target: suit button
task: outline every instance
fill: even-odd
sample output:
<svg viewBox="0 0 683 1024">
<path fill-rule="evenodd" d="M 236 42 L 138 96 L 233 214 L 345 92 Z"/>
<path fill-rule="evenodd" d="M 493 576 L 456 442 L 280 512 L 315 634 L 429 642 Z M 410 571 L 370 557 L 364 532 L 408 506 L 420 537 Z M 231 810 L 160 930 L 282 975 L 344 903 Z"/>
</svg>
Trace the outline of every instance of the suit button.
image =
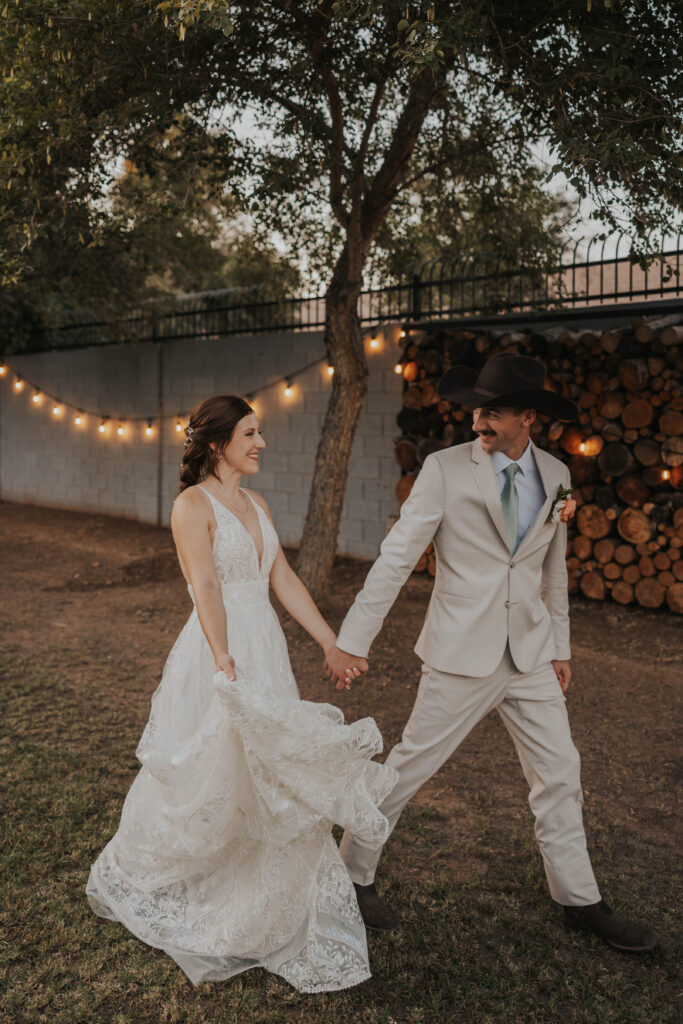
<svg viewBox="0 0 683 1024">
<path fill-rule="evenodd" d="M 514 568 L 516 563 L 513 561 L 512 560 L 509 564 L 510 569 L 511 568 Z"/>
<path fill-rule="evenodd" d="M 505 603 L 505 607 L 508 608 L 510 607 L 510 601 L 506 601 Z"/>
</svg>

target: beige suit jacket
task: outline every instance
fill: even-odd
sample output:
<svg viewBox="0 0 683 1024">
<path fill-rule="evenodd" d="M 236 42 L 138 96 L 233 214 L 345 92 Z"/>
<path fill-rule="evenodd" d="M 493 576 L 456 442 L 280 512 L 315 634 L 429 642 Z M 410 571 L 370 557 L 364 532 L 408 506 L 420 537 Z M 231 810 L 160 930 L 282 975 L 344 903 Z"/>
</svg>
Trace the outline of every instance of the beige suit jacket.
<svg viewBox="0 0 683 1024">
<path fill-rule="evenodd" d="M 444 672 L 477 677 L 489 676 L 498 666 L 508 641 L 516 669 L 526 673 L 542 663 L 570 658 L 565 525 L 547 522 L 559 486 L 570 487 L 569 469 L 560 461 L 531 444 L 547 498 L 514 554 L 510 552 L 492 461 L 478 439 L 428 456 L 396 523 L 381 545 L 381 552 L 340 629 L 337 644 L 343 651 L 365 657 L 404 581 L 433 539 L 437 566 L 432 596 L 415 651 L 425 664 Z"/>
</svg>

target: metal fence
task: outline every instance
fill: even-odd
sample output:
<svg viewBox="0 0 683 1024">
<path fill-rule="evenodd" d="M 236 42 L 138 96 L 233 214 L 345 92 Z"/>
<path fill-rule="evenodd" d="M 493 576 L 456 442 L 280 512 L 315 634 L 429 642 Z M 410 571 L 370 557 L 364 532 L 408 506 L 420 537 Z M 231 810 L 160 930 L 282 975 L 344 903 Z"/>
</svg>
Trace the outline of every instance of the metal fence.
<svg viewBox="0 0 683 1024">
<path fill-rule="evenodd" d="M 358 305 L 361 323 L 441 320 L 482 315 L 500 315 L 582 308 L 681 297 L 681 233 L 670 246 L 660 245 L 642 265 L 625 253 L 629 239 L 623 235 L 567 242 L 555 264 L 530 261 L 513 269 L 466 259 L 445 261 L 438 260 L 420 265 L 395 284 L 363 291 Z M 321 295 L 264 300 L 258 289 L 234 289 L 185 296 L 129 312 L 116 320 L 98 320 L 87 314 L 76 315 L 54 329 L 46 329 L 32 348 L 71 348 L 91 345 L 182 339 L 208 339 L 250 333 L 321 329 L 325 323 L 325 297 Z M 614 252 L 606 256 L 606 246 Z"/>
</svg>

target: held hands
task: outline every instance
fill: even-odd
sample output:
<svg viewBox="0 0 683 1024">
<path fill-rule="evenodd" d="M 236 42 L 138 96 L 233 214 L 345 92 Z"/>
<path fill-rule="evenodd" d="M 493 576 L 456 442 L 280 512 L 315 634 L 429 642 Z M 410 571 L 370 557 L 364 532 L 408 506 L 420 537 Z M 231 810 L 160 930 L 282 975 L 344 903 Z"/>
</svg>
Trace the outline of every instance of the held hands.
<svg viewBox="0 0 683 1024">
<path fill-rule="evenodd" d="M 571 679 L 571 670 L 569 661 L 559 660 L 554 660 L 551 663 L 557 676 L 558 682 L 563 692 L 566 693 Z"/>
<path fill-rule="evenodd" d="M 231 682 L 237 679 L 235 668 L 235 660 L 228 654 L 222 654 L 216 660 L 216 672 L 223 671 Z"/>
<path fill-rule="evenodd" d="M 368 662 L 366 658 L 355 656 L 339 649 L 335 644 L 327 651 L 324 666 L 327 676 L 335 685 L 336 690 L 349 689 L 351 681 L 357 679 L 368 671 Z"/>
</svg>

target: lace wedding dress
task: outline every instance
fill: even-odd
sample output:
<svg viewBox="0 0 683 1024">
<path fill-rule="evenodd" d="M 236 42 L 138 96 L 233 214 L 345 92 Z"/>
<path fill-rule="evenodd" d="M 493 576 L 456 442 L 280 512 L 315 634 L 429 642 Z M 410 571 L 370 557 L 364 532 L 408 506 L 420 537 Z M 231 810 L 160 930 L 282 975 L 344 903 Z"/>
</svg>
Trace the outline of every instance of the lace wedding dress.
<svg viewBox="0 0 683 1024">
<path fill-rule="evenodd" d="M 337 707 L 300 700 L 291 669 L 284 636 L 269 598 L 269 575 L 279 544 L 270 520 L 255 502 L 265 548 L 260 565 L 254 542 L 238 518 L 209 494 L 216 520 L 213 554 L 227 612 L 230 650 L 237 667 L 237 682 L 215 671 L 214 660 L 194 609 L 167 660 L 137 752 L 142 766 L 124 802 L 119 829 L 92 866 L 87 886 L 88 901 L 97 915 L 120 922 L 145 942 L 168 953 L 194 982 L 225 979 L 257 965 L 283 977 L 301 992 L 336 991 L 369 978 L 366 937 L 352 885 L 330 832 L 334 822 L 375 846 L 385 842 L 389 826 L 377 806 L 396 783 L 396 772 L 370 759 L 383 745 L 374 720 L 367 718 L 347 725 Z"/>
</svg>

